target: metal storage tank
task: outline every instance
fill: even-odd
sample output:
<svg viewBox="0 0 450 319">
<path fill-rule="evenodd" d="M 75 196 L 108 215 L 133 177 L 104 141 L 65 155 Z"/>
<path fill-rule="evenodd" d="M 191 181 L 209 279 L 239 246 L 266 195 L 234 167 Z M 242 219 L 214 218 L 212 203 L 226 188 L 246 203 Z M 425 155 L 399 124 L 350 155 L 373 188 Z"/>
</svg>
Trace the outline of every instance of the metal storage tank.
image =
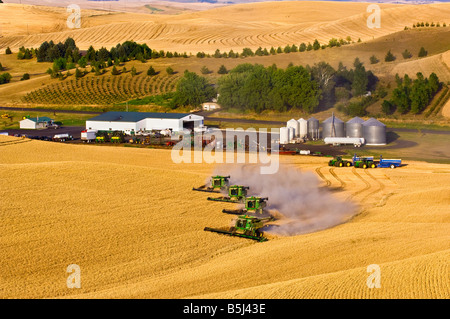
<svg viewBox="0 0 450 319">
<path fill-rule="evenodd" d="M 370 119 L 366 121 L 362 124 L 363 128 L 363 137 L 365 138 L 366 144 L 367 145 L 385 145 L 386 143 L 386 125 L 382 123 L 374 118 L 370 118 Z"/>
<path fill-rule="evenodd" d="M 301 117 L 298 121 L 299 125 L 299 137 L 302 138 L 306 137 L 308 133 L 308 124 L 307 120 L 306 120 L 302 118 Z"/>
<path fill-rule="evenodd" d="M 289 142 L 289 138 L 288 129 L 287 127 L 281 127 L 280 130 L 280 144 L 287 144 Z"/>
<path fill-rule="evenodd" d="M 313 117 L 311 117 L 311 118 L 307 120 L 308 134 L 309 138 L 313 140 L 315 140 L 319 139 L 319 121 Z"/>
<path fill-rule="evenodd" d="M 299 134 L 299 124 L 297 120 L 293 119 L 292 119 L 288 121 L 287 122 L 287 127 L 289 128 L 293 128 L 294 132 L 294 137 L 297 137 Z"/>
<path fill-rule="evenodd" d="M 288 134 L 289 142 L 293 141 L 295 136 L 295 131 L 293 127 L 288 127 Z"/>
<path fill-rule="evenodd" d="M 355 137 L 359 138 L 363 137 L 363 128 L 362 123 L 364 123 L 364 120 L 357 116 L 352 119 L 346 122 L 346 136 L 349 137 Z"/>
<path fill-rule="evenodd" d="M 322 122 L 323 127 L 322 134 L 322 138 L 331 137 L 345 137 L 345 131 L 344 122 L 333 115 L 329 118 Z"/>
</svg>

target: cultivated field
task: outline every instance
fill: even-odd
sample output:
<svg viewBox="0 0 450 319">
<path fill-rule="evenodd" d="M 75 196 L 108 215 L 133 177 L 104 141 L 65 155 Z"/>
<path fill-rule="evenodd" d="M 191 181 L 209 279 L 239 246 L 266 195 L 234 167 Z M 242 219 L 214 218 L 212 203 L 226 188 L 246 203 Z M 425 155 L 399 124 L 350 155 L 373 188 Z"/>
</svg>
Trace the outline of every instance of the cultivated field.
<svg viewBox="0 0 450 319">
<path fill-rule="evenodd" d="M 231 217 L 220 212 L 222 208 L 235 205 L 206 201 L 207 194 L 190 191 L 192 187 L 200 185 L 214 172 L 229 170 L 220 165 L 208 164 L 176 164 L 171 161 L 170 151 L 116 147 L 61 144 L 0 136 L 0 240 L 1 298 L 86 298 L 206 298 L 449 298 L 448 261 L 450 254 L 448 186 L 450 182 L 450 165 L 406 161 L 407 166 L 396 169 L 357 170 L 352 168 L 331 168 L 327 166 L 328 158 L 312 157 L 283 157 L 281 170 L 309 181 L 310 187 L 291 188 L 280 182 L 270 186 L 281 194 L 296 195 L 295 201 L 308 203 L 283 214 L 297 216 L 295 222 L 300 226 L 314 220 L 316 203 L 337 202 L 349 208 L 341 222 L 337 220 L 332 227 L 311 233 L 301 232 L 287 236 L 268 234 L 269 242 L 261 243 L 202 231 L 205 226 L 218 227 L 229 225 Z M 81 289 L 68 289 L 66 267 L 75 263 L 81 267 Z M 369 289 L 366 284 L 369 264 L 378 264 L 381 269 L 381 288 Z M 262 185 L 270 179 L 255 174 L 248 182 Z M 319 214 L 333 220 L 336 216 L 327 215 L 331 210 L 324 209 Z M 243 178 L 232 167 L 233 178 Z"/>
</svg>

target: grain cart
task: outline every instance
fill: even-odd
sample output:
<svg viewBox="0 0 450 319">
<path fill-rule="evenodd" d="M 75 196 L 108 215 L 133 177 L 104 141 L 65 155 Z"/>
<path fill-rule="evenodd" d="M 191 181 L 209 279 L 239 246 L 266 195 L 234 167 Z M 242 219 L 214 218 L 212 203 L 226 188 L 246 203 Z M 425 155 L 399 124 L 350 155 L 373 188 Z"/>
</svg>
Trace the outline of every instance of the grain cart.
<svg viewBox="0 0 450 319">
<path fill-rule="evenodd" d="M 243 202 L 245 199 L 247 195 L 247 191 L 249 187 L 238 185 L 233 185 L 228 187 L 228 196 L 224 197 L 220 197 L 216 198 L 208 197 L 207 200 L 214 201 L 229 202 L 236 203 Z"/>
<path fill-rule="evenodd" d="M 230 176 L 222 176 L 218 175 L 216 176 L 212 176 L 210 180 L 210 185 L 206 184 L 196 188 L 191 189 L 195 191 L 210 192 L 214 192 L 216 193 L 224 190 L 228 190 L 229 184 L 229 180 Z"/>
<path fill-rule="evenodd" d="M 371 168 L 376 168 L 377 166 L 375 162 L 374 161 L 374 157 L 372 156 L 364 156 L 358 157 L 355 153 L 352 159 L 353 166 L 357 168 L 361 168 L 365 169 L 370 167 Z"/>
<path fill-rule="evenodd" d="M 274 220 L 274 217 L 259 218 L 254 216 L 242 215 L 236 219 L 234 226 L 230 227 L 228 230 L 205 227 L 204 231 L 216 232 L 216 233 L 256 240 L 260 242 L 269 240 L 265 237 L 264 238 L 262 229 L 265 227 L 267 222 Z"/>
<path fill-rule="evenodd" d="M 245 208 L 236 210 L 231 210 L 223 209 L 222 211 L 223 213 L 239 215 L 248 214 L 257 214 L 262 215 L 265 213 L 264 208 L 266 207 L 268 198 L 264 198 L 260 197 L 250 196 L 251 197 L 246 197 L 244 202 L 245 206 Z"/>
<path fill-rule="evenodd" d="M 337 156 L 329 161 L 328 165 L 330 166 L 341 167 L 345 166 L 348 167 L 352 166 L 352 162 L 347 160 L 343 160 L 341 156 Z"/>
<path fill-rule="evenodd" d="M 389 168 L 393 169 L 401 166 L 401 159 L 383 159 L 381 155 L 380 158 L 380 160 L 377 166 L 377 167 L 382 168 Z"/>
</svg>

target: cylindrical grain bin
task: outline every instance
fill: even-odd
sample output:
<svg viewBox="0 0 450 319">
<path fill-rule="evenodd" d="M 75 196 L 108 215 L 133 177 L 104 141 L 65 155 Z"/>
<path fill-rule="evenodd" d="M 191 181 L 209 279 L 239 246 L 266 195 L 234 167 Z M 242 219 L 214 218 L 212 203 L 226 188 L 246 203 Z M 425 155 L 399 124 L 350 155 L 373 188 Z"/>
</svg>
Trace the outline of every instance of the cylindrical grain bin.
<svg viewBox="0 0 450 319">
<path fill-rule="evenodd" d="M 315 140 L 319 139 L 319 121 L 313 117 L 311 117 L 311 118 L 307 120 L 308 133 L 308 137 L 313 140 Z"/>
<path fill-rule="evenodd" d="M 370 119 L 366 121 L 362 124 L 363 128 L 363 137 L 365 138 L 366 144 L 367 145 L 385 145 L 386 143 L 386 125 L 382 123 L 374 118 L 370 118 Z"/>
<path fill-rule="evenodd" d="M 338 118 L 333 115 L 322 123 L 323 128 L 322 133 L 322 138 L 331 137 L 345 137 L 345 131 L 344 122 Z"/>
<path fill-rule="evenodd" d="M 364 120 L 357 116 L 346 122 L 346 136 L 349 137 L 355 137 L 359 138 L 363 137 L 363 128 L 362 124 L 364 123 Z"/>
<path fill-rule="evenodd" d="M 281 127 L 280 130 L 280 144 L 288 144 L 289 140 L 288 128 L 286 127 Z"/>
<path fill-rule="evenodd" d="M 292 127 L 288 127 L 288 136 L 289 142 L 293 141 L 295 136 L 295 129 Z"/>
<path fill-rule="evenodd" d="M 293 119 L 287 121 L 287 127 L 289 128 L 293 128 L 294 132 L 294 137 L 298 137 L 299 133 L 299 124 L 297 120 Z"/>
<path fill-rule="evenodd" d="M 306 120 L 302 118 L 301 117 L 298 121 L 299 125 L 299 137 L 302 138 L 306 137 L 308 133 L 308 124 L 307 120 Z"/>
</svg>

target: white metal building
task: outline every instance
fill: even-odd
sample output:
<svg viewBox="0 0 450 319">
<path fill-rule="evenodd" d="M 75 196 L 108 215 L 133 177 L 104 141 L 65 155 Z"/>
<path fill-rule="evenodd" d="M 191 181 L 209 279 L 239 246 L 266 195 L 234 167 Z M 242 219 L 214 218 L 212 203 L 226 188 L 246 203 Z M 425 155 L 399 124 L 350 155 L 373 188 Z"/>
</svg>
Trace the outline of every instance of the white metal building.
<svg viewBox="0 0 450 319">
<path fill-rule="evenodd" d="M 202 104 L 202 109 L 208 111 L 210 111 L 222 108 L 220 106 L 220 105 L 214 102 L 207 102 Z"/>
<path fill-rule="evenodd" d="M 51 125 L 53 122 L 53 120 L 47 117 L 38 117 L 34 118 L 27 118 L 20 121 L 20 128 L 23 129 L 38 129 L 47 127 L 47 125 Z"/>
<path fill-rule="evenodd" d="M 174 131 L 181 131 L 184 129 L 188 129 L 193 130 L 199 127 L 203 126 L 204 117 L 198 115 L 186 113 L 161 113 L 139 112 L 124 112 L 111 111 L 102 114 L 86 121 L 86 130 L 109 131 L 122 131 L 128 134 L 134 132 L 134 133 L 155 130 L 164 130 L 168 129 Z"/>
</svg>

